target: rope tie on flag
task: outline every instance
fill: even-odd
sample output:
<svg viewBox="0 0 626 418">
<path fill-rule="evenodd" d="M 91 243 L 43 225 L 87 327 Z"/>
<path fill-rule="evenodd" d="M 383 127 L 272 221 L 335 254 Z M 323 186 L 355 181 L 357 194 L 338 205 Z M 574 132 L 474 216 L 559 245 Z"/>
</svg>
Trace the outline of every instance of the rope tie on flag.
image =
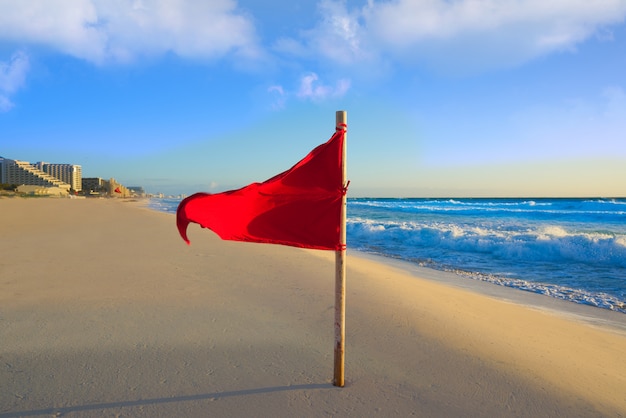
<svg viewBox="0 0 626 418">
<path fill-rule="evenodd" d="M 336 128 L 336 131 L 347 131 L 347 124 L 345 123 L 340 123 L 342 124 L 338 124 Z"/>
<path fill-rule="evenodd" d="M 347 194 L 349 183 L 350 185 L 350 181 L 348 180 L 346 184 L 342 187 L 341 191 L 343 196 L 344 196 Z M 344 251 L 347 249 L 347 245 L 345 243 L 343 244 L 338 244 L 336 247 L 336 251 Z"/>
<path fill-rule="evenodd" d="M 342 187 L 341 191 L 343 196 L 345 196 L 347 193 L 350 182 L 350 180 L 348 180 L 346 184 Z"/>
</svg>

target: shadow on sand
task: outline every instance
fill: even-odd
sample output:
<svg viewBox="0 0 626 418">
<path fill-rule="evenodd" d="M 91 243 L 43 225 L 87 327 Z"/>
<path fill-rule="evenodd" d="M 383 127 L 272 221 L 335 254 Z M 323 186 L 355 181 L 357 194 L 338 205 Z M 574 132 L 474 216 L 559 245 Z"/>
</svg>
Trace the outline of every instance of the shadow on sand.
<svg viewBox="0 0 626 418">
<path fill-rule="evenodd" d="M 73 412 L 81 412 L 104 409 L 119 408 L 153 405 L 214 399 L 261 394 L 285 391 L 289 391 L 323 389 L 329 389 L 334 387 L 331 383 L 324 384 L 310 384 L 281 386 L 262 388 L 201 394 L 181 396 L 166 398 L 159 398 L 110 402 L 94 404 L 63 407 L 54 407 L 42 409 L 0 413 L 0 418 L 14 418 L 28 416 L 51 415 L 61 415 Z"/>
</svg>

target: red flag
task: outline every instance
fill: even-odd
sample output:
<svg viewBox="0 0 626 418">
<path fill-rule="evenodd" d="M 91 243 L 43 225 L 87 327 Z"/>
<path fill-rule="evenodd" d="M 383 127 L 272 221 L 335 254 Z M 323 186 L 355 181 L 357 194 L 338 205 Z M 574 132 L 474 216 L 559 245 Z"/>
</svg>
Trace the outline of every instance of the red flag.
<svg viewBox="0 0 626 418">
<path fill-rule="evenodd" d="M 114 191 L 117 193 L 121 193 L 121 191 L 119 187 L 117 187 Z"/>
<path fill-rule="evenodd" d="M 271 178 L 262 183 L 254 183 L 239 189 L 215 194 L 197 193 L 184 199 L 177 208 L 177 227 L 182 238 L 189 244 L 186 231 L 189 223 L 194 222 L 212 230 L 224 240 L 228 240 L 279 244 L 313 249 L 334 250 L 345 248 L 340 241 L 340 222 L 342 198 L 348 188 L 342 184 L 342 154 L 345 130 L 339 129 L 327 142 L 317 147 L 290 169 Z"/>
</svg>

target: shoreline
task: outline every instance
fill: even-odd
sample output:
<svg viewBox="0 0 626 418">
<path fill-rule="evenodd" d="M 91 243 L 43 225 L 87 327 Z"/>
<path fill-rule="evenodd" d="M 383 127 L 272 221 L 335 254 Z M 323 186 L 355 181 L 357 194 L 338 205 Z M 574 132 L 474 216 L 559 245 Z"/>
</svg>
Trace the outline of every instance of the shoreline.
<svg viewBox="0 0 626 418">
<path fill-rule="evenodd" d="M 487 283 L 441 278 L 439 272 L 362 254 L 348 254 L 346 369 L 346 388 L 332 387 L 334 253 L 280 246 L 222 241 L 211 232 L 190 226 L 191 247 L 179 237 L 172 214 L 156 211 L 138 202 L 80 199 L 0 199 L 0 231 L 0 342 L 0 418 L 57 413 L 81 416 L 123 415 L 140 416 L 368 416 L 372 415 L 473 416 L 625 416 L 626 333 L 608 319 L 587 317 L 585 312 L 566 312 L 516 299 L 515 292 L 534 299 L 547 297 Z"/>
</svg>

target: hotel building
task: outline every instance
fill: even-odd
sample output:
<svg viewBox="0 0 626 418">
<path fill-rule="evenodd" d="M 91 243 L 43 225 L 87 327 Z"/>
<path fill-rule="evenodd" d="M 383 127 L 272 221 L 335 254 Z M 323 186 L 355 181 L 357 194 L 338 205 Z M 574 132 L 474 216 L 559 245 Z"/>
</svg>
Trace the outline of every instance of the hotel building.
<svg viewBox="0 0 626 418">
<path fill-rule="evenodd" d="M 6 184 L 27 185 L 32 185 L 46 187 L 57 187 L 68 190 L 80 191 L 82 188 L 82 168 L 80 165 L 64 164 L 52 164 L 41 162 L 34 164 L 23 161 L 7 159 L 0 157 L 0 183 Z"/>
<path fill-rule="evenodd" d="M 75 191 L 82 191 L 82 168 L 80 165 L 66 164 L 55 164 L 43 162 L 38 162 L 32 165 L 46 173 L 70 185 L 71 189 Z"/>
</svg>

